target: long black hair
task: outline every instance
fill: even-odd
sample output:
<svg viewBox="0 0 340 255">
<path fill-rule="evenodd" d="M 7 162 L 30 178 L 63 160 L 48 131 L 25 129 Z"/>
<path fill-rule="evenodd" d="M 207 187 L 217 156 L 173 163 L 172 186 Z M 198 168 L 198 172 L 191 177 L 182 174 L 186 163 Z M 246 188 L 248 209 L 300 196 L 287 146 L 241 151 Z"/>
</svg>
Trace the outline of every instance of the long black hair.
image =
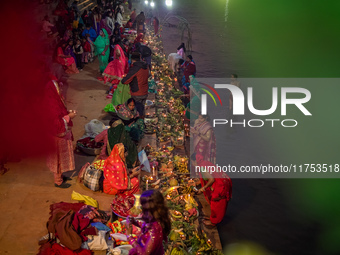
<svg viewBox="0 0 340 255">
<path fill-rule="evenodd" d="M 185 54 L 186 52 L 186 50 L 184 42 L 180 43 L 182 44 L 176 49 L 179 50 L 180 50 L 182 47 Z"/>
<path fill-rule="evenodd" d="M 149 220 L 148 216 L 150 213 L 153 218 L 152 222 L 153 221 L 155 221 L 159 222 L 163 230 L 163 237 L 166 238 L 169 234 L 171 230 L 171 222 L 169 216 L 169 212 L 168 208 L 165 203 L 164 197 L 163 196 L 159 191 L 155 190 L 147 190 L 142 193 L 142 194 L 140 199 L 142 207 L 143 216 L 142 217 L 147 224 Z"/>
</svg>

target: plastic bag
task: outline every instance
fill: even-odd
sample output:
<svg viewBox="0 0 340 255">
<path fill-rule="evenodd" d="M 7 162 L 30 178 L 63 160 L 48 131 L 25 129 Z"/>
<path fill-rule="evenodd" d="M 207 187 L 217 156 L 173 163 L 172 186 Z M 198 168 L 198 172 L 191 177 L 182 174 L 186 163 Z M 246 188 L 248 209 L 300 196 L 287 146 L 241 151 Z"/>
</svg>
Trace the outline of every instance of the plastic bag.
<svg viewBox="0 0 340 255">
<path fill-rule="evenodd" d="M 110 103 L 106 105 L 104 109 L 105 112 L 115 112 L 115 109 L 112 103 Z"/>
<path fill-rule="evenodd" d="M 150 164 L 147 156 L 144 150 L 143 150 L 138 153 L 138 157 L 141 164 L 142 165 L 144 165 L 142 169 L 142 170 L 146 171 L 150 173 L 151 171 Z"/>
<path fill-rule="evenodd" d="M 73 191 L 71 196 L 72 200 L 75 200 L 83 202 L 87 205 L 93 206 L 93 207 L 97 208 L 99 207 L 98 202 L 94 199 L 90 197 L 85 195 L 81 195 L 81 194 L 74 191 Z"/>
<path fill-rule="evenodd" d="M 106 128 L 104 124 L 100 121 L 96 119 L 94 119 L 89 122 L 90 123 L 85 124 L 85 129 L 86 135 L 87 137 L 91 137 L 93 138 L 97 135 L 101 133 Z"/>
<path fill-rule="evenodd" d="M 98 235 L 96 236 L 88 236 L 88 240 L 89 239 L 87 243 L 91 251 L 92 250 L 107 250 L 108 248 L 107 244 L 105 239 L 106 231 L 98 231 Z"/>
</svg>

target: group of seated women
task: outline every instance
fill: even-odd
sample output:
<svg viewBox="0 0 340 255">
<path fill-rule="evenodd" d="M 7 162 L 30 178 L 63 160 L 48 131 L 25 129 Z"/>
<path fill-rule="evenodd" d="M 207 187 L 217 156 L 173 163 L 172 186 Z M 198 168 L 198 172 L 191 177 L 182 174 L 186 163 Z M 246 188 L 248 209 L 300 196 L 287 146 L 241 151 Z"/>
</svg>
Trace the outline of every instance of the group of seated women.
<svg viewBox="0 0 340 255">
<path fill-rule="evenodd" d="M 114 195 L 122 193 L 129 194 L 133 194 L 139 192 L 139 182 L 137 177 L 140 171 L 137 166 L 138 155 L 136 143 L 143 137 L 144 124 L 143 120 L 139 118 L 139 114 L 135 107 L 135 100 L 131 98 L 124 104 L 117 106 L 117 116 L 110 121 L 110 127 L 95 137 L 95 142 L 104 142 L 104 146 L 98 159 L 105 160 L 104 167 L 104 178 L 103 189 L 105 193 Z M 129 169 L 132 169 L 129 174 Z"/>
</svg>

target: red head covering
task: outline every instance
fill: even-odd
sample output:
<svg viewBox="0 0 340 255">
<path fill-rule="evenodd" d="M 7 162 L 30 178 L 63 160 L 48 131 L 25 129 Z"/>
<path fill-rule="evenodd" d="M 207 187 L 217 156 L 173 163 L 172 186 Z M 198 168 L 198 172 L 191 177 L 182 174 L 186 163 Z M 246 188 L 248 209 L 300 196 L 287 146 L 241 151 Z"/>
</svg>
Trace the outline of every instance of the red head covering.
<svg viewBox="0 0 340 255">
<path fill-rule="evenodd" d="M 111 152 L 110 156 L 105 160 L 104 165 L 104 177 L 108 182 L 109 180 L 110 185 L 113 188 L 117 190 L 125 190 L 129 189 L 129 181 L 127 171 L 124 160 L 125 160 L 124 155 L 124 145 L 121 143 L 117 144 L 116 144 Z"/>
</svg>

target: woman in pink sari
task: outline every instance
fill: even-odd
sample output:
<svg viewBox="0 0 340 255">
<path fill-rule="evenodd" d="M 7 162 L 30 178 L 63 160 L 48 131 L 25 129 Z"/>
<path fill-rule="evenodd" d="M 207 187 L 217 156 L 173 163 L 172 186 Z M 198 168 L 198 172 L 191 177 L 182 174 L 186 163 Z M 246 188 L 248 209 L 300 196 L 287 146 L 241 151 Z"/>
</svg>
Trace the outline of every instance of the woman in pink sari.
<svg viewBox="0 0 340 255">
<path fill-rule="evenodd" d="M 120 84 L 119 83 L 123 76 L 125 72 L 126 60 L 124 53 L 122 49 L 119 45 L 115 45 L 114 50 L 114 60 L 109 63 L 105 69 L 103 73 L 104 79 L 104 83 L 110 82 L 114 85 Z"/>
<path fill-rule="evenodd" d="M 214 132 L 208 120 L 208 119 L 207 115 L 203 116 L 204 115 L 199 115 L 198 119 L 196 120 L 193 128 L 191 128 L 191 133 L 193 137 L 194 148 L 194 152 L 203 156 L 203 160 L 211 162 L 212 164 L 216 164 L 216 140 Z"/>
<path fill-rule="evenodd" d="M 72 56 L 68 56 L 64 54 L 64 50 L 66 46 L 66 42 L 65 41 L 61 41 L 61 42 L 57 48 L 56 50 L 55 57 L 56 62 L 60 64 L 64 67 L 66 73 L 70 74 L 79 73 L 79 70 L 77 69 L 75 61 L 73 57 Z"/>
</svg>

